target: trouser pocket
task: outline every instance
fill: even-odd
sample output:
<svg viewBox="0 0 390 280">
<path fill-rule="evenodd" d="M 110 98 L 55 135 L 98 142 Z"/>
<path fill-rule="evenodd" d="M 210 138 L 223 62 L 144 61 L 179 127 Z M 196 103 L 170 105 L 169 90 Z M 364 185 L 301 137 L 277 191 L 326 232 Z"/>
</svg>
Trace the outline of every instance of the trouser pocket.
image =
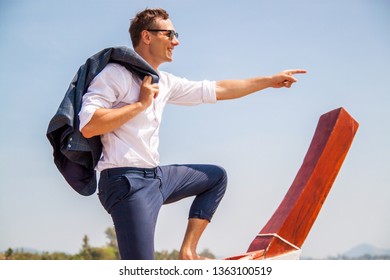
<svg viewBox="0 0 390 280">
<path fill-rule="evenodd" d="M 101 177 L 99 181 L 98 192 L 98 196 L 101 203 L 107 212 L 111 213 L 113 207 L 122 201 L 130 196 L 132 191 L 132 187 L 129 181 L 126 177 L 122 175 L 118 175 L 112 176 L 106 175 Z"/>
</svg>

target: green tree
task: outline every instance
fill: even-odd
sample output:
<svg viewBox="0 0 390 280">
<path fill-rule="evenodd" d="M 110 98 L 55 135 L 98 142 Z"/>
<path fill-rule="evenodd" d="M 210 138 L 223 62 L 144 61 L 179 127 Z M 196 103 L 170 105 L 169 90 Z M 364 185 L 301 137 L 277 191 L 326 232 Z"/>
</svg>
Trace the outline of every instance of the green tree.
<svg viewBox="0 0 390 280">
<path fill-rule="evenodd" d="M 203 250 L 199 255 L 210 259 L 214 259 L 216 258 L 214 254 L 209 251 L 210 250 L 206 248 L 206 249 Z"/>
<path fill-rule="evenodd" d="M 163 250 L 159 252 L 157 250 L 155 253 L 155 259 L 158 260 L 178 260 L 179 258 L 179 251 L 175 250 L 169 253 L 167 250 Z"/>
<path fill-rule="evenodd" d="M 8 249 L 5 253 L 5 259 L 8 260 L 12 259 L 13 253 L 13 252 L 12 248 L 8 248 Z"/>
<path fill-rule="evenodd" d="M 112 228 L 108 228 L 105 232 L 107 237 L 109 240 L 106 246 L 102 247 L 93 247 L 90 245 L 89 238 L 86 234 L 82 240 L 82 246 L 80 252 L 74 256 L 74 259 L 83 260 L 115 260 L 119 259 L 119 252 L 118 247 L 116 241 L 116 236 L 115 232 Z"/>
<path fill-rule="evenodd" d="M 105 232 L 106 236 L 108 239 L 109 240 L 107 244 L 107 250 L 111 252 L 111 253 L 115 259 L 120 259 L 119 250 L 118 246 L 117 241 L 116 233 L 114 227 L 108 227 Z"/>
<path fill-rule="evenodd" d="M 89 237 L 86 235 L 85 234 L 82 240 L 83 241 L 82 245 L 82 248 L 79 254 L 80 258 L 81 259 L 85 260 L 89 260 L 93 259 L 92 256 L 92 249 L 89 243 Z"/>
<path fill-rule="evenodd" d="M 110 227 L 106 229 L 105 233 L 107 238 L 108 238 L 109 242 L 108 241 L 108 246 L 115 248 L 118 248 L 116 233 L 114 227 Z"/>
</svg>

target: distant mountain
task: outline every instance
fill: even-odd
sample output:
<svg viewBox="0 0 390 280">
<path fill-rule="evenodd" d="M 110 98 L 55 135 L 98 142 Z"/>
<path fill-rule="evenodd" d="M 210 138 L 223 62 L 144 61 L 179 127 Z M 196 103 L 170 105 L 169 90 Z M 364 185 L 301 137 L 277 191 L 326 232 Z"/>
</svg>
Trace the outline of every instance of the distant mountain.
<svg viewBox="0 0 390 280">
<path fill-rule="evenodd" d="M 372 245 L 368 244 L 361 244 L 354 247 L 348 251 L 343 254 L 343 256 L 345 256 L 349 258 L 356 258 L 360 257 L 364 255 L 379 256 L 387 255 L 390 256 L 390 249 L 386 249 L 378 248 Z"/>
</svg>

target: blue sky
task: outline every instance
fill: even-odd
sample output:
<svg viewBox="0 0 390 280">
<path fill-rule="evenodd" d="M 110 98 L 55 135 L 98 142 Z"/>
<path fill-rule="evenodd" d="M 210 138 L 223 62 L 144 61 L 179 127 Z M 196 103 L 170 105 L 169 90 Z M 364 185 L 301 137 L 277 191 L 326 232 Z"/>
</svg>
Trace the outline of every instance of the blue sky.
<svg viewBox="0 0 390 280">
<path fill-rule="evenodd" d="M 228 190 L 213 220 L 200 241 L 199 249 L 207 248 L 219 257 L 230 256 L 245 252 L 250 242 L 275 211 L 291 184 L 303 160 L 320 116 L 336 108 L 343 107 L 361 124 L 353 144 L 329 195 L 303 247 L 302 255 L 320 258 L 340 254 L 361 243 L 369 243 L 380 248 L 390 248 L 390 148 L 390 87 L 389 83 L 390 41 L 390 3 L 385 0 L 308 1 L 235 1 L 148 1 L 100 0 L 88 1 L 6 0 L 0 2 L 0 90 L 3 101 L 0 112 L 1 139 L 0 198 L 0 251 L 12 247 L 30 247 L 38 250 L 76 252 L 80 249 L 83 235 L 87 233 L 93 246 L 102 246 L 106 241 L 103 231 L 112 225 L 111 219 L 101 206 L 96 196 L 81 197 L 69 187 L 54 166 L 51 147 L 45 136 L 47 127 L 77 69 L 89 56 L 106 47 L 131 44 L 127 31 L 130 18 L 146 7 L 163 7 L 168 11 L 180 37 L 180 45 L 174 50 L 174 62 L 160 67 L 173 74 L 195 80 L 205 79 L 214 80 L 270 75 L 289 68 L 306 68 L 309 74 L 298 76 L 299 82 L 290 89 L 268 89 L 239 100 L 221 102 L 217 104 L 192 107 L 167 106 L 163 120 L 160 145 L 162 164 L 179 163 L 212 163 L 224 166 L 230 175 Z M 179 249 L 184 232 L 190 199 L 164 207 L 160 214 L 156 235 L 156 250 Z"/>
</svg>

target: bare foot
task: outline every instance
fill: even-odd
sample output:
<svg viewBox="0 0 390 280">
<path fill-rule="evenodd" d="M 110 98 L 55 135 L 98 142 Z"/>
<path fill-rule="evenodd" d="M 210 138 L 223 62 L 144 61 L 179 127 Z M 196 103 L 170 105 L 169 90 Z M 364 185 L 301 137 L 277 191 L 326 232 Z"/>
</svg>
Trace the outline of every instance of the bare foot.
<svg viewBox="0 0 390 280">
<path fill-rule="evenodd" d="M 194 253 L 190 251 L 185 252 L 185 254 L 182 250 L 179 254 L 179 259 L 182 260 L 212 260 L 212 259 L 201 256 L 196 253 L 196 252 Z"/>
</svg>

